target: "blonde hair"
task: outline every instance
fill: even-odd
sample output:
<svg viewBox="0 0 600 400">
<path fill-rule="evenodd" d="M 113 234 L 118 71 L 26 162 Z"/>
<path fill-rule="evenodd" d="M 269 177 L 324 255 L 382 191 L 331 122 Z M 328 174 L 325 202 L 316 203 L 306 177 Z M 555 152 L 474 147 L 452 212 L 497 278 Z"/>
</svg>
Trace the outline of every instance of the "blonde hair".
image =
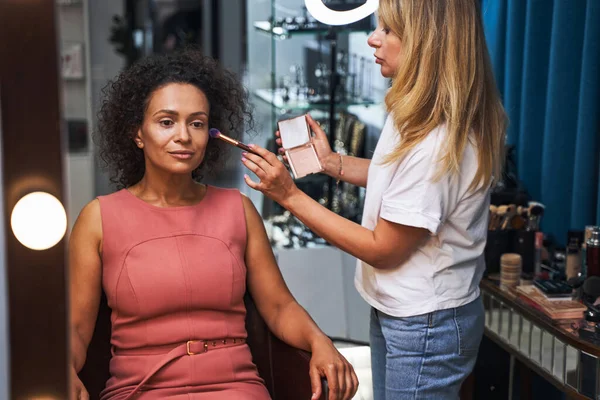
<svg viewBox="0 0 600 400">
<path fill-rule="evenodd" d="M 447 173 L 458 174 L 465 147 L 470 140 L 475 146 L 478 154 L 478 169 L 470 186 L 470 190 L 486 188 L 501 176 L 504 156 L 504 141 L 507 119 L 498 94 L 485 41 L 478 0 L 380 0 L 379 18 L 382 25 L 401 39 L 401 52 L 398 56 L 398 68 L 392 80 L 392 86 L 385 98 L 387 109 L 392 115 L 395 127 L 401 137 L 400 144 L 384 161 L 390 163 L 402 158 L 440 124 L 446 124 L 448 134 L 446 147 L 440 154 L 440 164 L 436 179 Z"/>
</svg>

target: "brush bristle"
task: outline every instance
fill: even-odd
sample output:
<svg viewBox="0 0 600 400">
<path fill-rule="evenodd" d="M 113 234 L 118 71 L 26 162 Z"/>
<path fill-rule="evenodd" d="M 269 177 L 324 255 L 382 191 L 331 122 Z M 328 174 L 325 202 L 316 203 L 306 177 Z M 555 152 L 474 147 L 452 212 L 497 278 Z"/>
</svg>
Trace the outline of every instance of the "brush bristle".
<svg viewBox="0 0 600 400">
<path fill-rule="evenodd" d="M 539 216 L 544 214 L 544 208 L 540 206 L 537 205 L 530 208 L 530 214 L 535 216 Z"/>
<path fill-rule="evenodd" d="M 220 135 L 220 131 L 219 130 L 215 128 L 211 128 L 209 131 L 209 136 L 212 138 L 216 138 Z"/>
</svg>

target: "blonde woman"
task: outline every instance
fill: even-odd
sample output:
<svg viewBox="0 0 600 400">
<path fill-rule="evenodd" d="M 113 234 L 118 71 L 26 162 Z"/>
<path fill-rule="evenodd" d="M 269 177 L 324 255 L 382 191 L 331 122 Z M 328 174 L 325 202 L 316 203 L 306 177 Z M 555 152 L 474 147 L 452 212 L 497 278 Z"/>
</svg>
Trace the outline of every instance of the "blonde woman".
<svg viewBox="0 0 600 400">
<path fill-rule="evenodd" d="M 331 151 L 325 134 L 310 117 L 308 122 L 314 132 L 319 157 L 328 175 L 367 188 L 362 226 L 332 213 L 299 190 L 275 155 L 254 145 L 261 157 L 245 153 L 242 162 L 261 179 L 258 183 L 246 178 L 247 184 L 281 204 L 327 241 L 359 259 L 355 280 L 356 289 L 372 307 L 370 332 L 375 399 L 457 399 L 461 384 L 473 369 L 484 328 L 484 313 L 478 286 L 485 267 L 483 253 L 486 241 L 490 188 L 501 172 L 506 119 L 495 85 L 484 37 L 478 0 L 381 0 L 378 14 L 379 24 L 368 40 L 383 76 L 392 78 L 392 86 L 385 99 L 389 115 L 371 160 L 342 156 Z"/>
</svg>

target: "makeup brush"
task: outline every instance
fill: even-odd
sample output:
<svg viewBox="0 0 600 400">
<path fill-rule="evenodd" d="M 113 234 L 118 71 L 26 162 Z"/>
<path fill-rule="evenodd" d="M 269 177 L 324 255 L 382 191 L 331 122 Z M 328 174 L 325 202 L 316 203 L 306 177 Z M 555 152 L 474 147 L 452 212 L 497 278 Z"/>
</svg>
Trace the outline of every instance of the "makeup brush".
<svg viewBox="0 0 600 400">
<path fill-rule="evenodd" d="M 241 142 L 227 136 L 221 133 L 218 129 L 212 127 L 209 131 L 209 136 L 214 139 L 218 139 L 222 140 L 227 143 L 237 147 L 245 151 L 258 155 L 258 154 L 245 144 Z"/>
<path fill-rule="evenodd" d="M 520 230 L 524 228 L 526 226 L 528 215 L 528 209 L 523 207 L 524 206 L 518 206 L 517 209 L 516 214 L 512 219 L 510 223 L 511 227 L 516 230 Z"/>
<path fill-rule="evenodd" d="M 529 202 L 528 217 L 528 221 L 527 230 L 534 231 L 538 231 L 540 225 L 541 219 L 544 213 L 545 207 L 542 203 L 536 202 Z"/>
<path fill-rule="evenodd" d="M 496 216 L 497 207 L 494 205 L 490 205 L 489 208 L 489 215 L 488 230 L 494 230 L 494 228 Z"/>
<path fill-rule="evenodd" d="M 506 210 L 502 224 L 501 229 L 503 230 L 507 229 L 510 225 L 510 223 L 515 215 L 516 215 L 516 206 L 513 204 L 511 204 L 507 206 Z"/>
<path fill-rule="evenodd" d="M 506 214 L 508 210 L 508 206 L 504 205 L 500 206 L 498 206 L 496 213 L 496 219 L 494 225 L 494 230 L 498 229 L 502 229 L 502 224 L 504 220 Z"/>
</svg>

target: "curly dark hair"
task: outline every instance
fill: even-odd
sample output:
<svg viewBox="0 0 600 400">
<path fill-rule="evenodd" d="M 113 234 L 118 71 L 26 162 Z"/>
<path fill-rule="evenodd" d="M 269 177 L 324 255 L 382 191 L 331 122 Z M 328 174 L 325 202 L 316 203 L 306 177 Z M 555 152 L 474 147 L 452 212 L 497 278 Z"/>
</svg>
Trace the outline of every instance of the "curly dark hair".
<svg viewBox="0 0 600 400">
<path fill-rule="evenodd" d="M 194 85 L 206 95 L 210 106 L 209 127 L 216 128 L 226 135 L 235 138 L 241 136 L 245 126 L 252 128 L 253 122 L 248 103 L 248 94 L 234 74 L 224 68 L 215 60 L 202 54 L 197 50 L 189 48 L 165 55 L 153 55 L 142 59 L 121 73 L 104 87 L 102 91 L 103 100 L 98 116 L 98 125 L 94 136 L 94 140 L 99 149 L 100 158 L 110 172 L 110 180 L 119 188 L 128 187 L 140 181 L 146 171 L 143 151 L 136 146 L 133 139 L 142 123 L 151 95 L 158 89 L 169 83 L 184 83 Z M 193 180 L 200 181 L 205 173 L 215 172 L 224 162 L 228 145 L 216 140 L 209 140 L 204 158 L 200 166 L 192 172 Z"/>
</svg>

